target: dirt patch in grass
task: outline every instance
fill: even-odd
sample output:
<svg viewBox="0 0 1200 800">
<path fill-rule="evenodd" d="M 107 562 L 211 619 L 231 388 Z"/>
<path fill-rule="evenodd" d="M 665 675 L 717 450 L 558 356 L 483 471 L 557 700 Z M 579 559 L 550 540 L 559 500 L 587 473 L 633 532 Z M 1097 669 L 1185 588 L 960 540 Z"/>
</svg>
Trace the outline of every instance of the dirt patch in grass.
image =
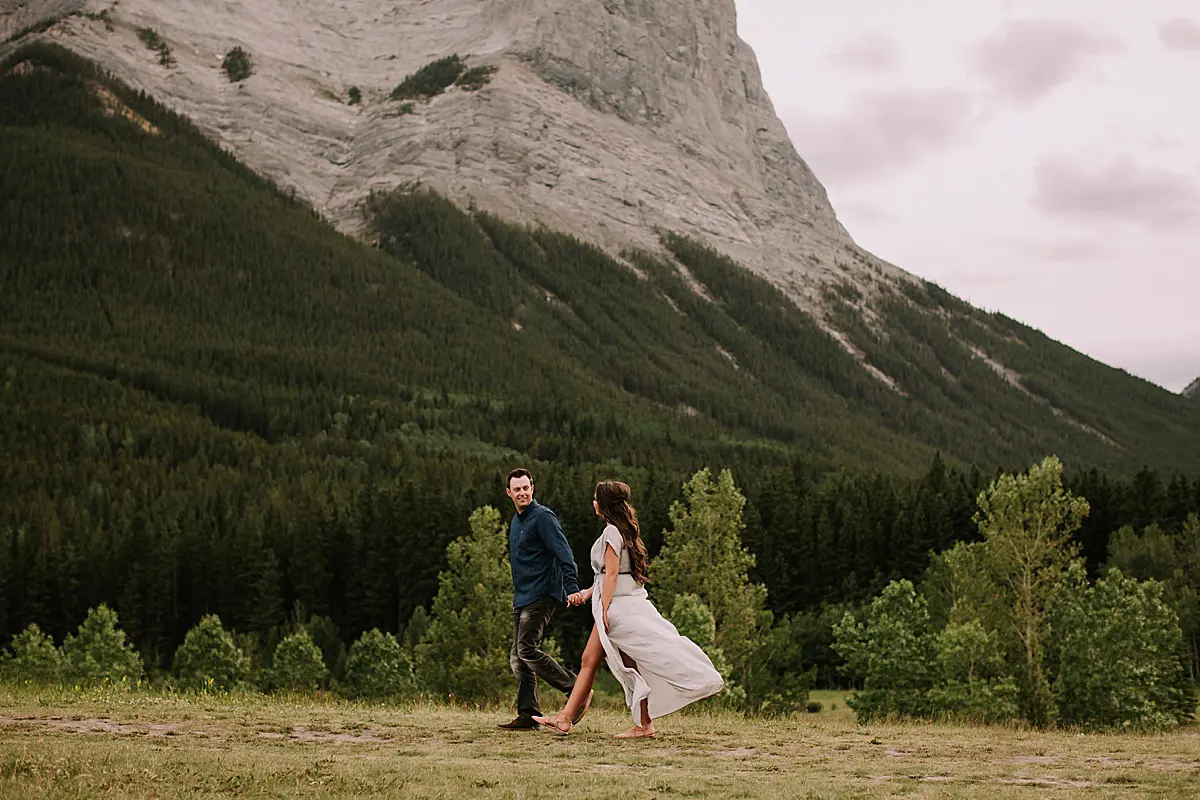
<svg viewBox="0 0 1200 800">
<path fill-rule="evenodd" d="M 122 723 L 100 718 L 78 719 L 66 719 L 59 717 L 10 717 L 0 716 L 0 726 L 25 726 L 37 728 L 48 728 L 72 733 L 95 734 L 136 735 L 158 737 L 178 735 L 180 724 L 151 723 L 147 724 Z"/>
<path fill-rule="evenodd" d="M 1037 778 L 999 778 L 995 779 L 995 783 L 1005 784 L 1076 788 L 1088 788 L 1094 785 L 1092 782 L 1084 780 L 1075 780 L 1039 777 Z"/>
<path fill-rule="evenodd" d="M 300 741 L 337 742 L 346 743 L 366 743 L 391 742 L 391 738 L 375 731 L 365 730 L 360 733 L 349 733 L 320 730 L 312 730 L 302 726 L 293 727 L 289 734 L 277 732 L 259 732 L 258 737 L 279 739 L 288 738 Z"/>
</svg>

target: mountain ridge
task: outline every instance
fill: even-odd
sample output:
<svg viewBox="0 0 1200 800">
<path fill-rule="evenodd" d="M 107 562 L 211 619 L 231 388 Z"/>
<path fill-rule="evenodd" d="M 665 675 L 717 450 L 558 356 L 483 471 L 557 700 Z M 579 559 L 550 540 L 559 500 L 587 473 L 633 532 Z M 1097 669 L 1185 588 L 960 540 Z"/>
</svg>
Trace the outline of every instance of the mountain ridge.
<svg viewBox="0 0 1200 800">
<path fill-rule="evenodd" d="M 4 131 L 8 156 L 25 177 L 9 186 L 2 222 L 13 248 L 4 272 L 5 348 L 193 402 L 223 423 L 274 441 L 311 432 L 323 414 L 336 414 L 329 391 L 369 397 L 408 420 L 413 393 L 441 392 L 466 397 L 472 423 L 454 430 L 489 447 L 517 444 L 485 431 L 512 427 L 511 411 L 560 419 L 601 410 L 612 425 L 650 432 L 650 442 L 683 437 L 691 451 L 802 453 L 826 465 L 872 463 L 907 472 L 942 450 L 965 464 L 1019 466 L 1049 451 L 1084 464 L 1129 469 L 1144 462 L 1184 464 L 1195 450 L 1194 404 L 1079 355 L 1016 321 L 979 311 L 930 284 L 904 283 L 905 291 L 887 291 L 875 308 L 884 337 L 857 313 L 861 297 L 849 283 L 828 289 L 829 313 L 868 362 L 897 380 L 890 388 L 868 374 L 820 324 L 773 285 L 697 240 L 664 231 L 660 252 L 628 251 L 622 261 L 568 234 L 513 223 L 412 187 L 377 196 L 363 209 L 378 246 L 365 246 L 316 219 L 298 227 L 301 204 L 220 149 L 183 119 L 56 46 L 36 44 L 1 62 L 0 88 L 11 114 Z M 580 438 L 593 422 L 556 431 L 552 451 L 606 453 Z M 532 355 L 539 383 L 513 387 L 494 370 Z M 288 386 L 312 384 L 313 398 L 300 402 L 259 374 L 267 366 Z M 547 410 L 529 406 L 535 395 L 545 398 Z M 213 197 L 199 188 L 228 184 Z M 67 225 L 71 236 L 43 235 Z"/>
<path fill-rule="evenodd" d="M 737 37 L 734 0 L 668 0 L 595 3 L 453 0 L 395 2 L 386 9 L 366 0 L 329 4 L 275 0 L 127 0 L 123 3 L 14 0 L 27 17 L 69 12 L 43 36 L 98 62 L 119 78 L 184 114 L 250 166 L 296 191 L 346 233 L 362 231 L 357 208 L 367 193 L 419 180 L 455 200 L 514 220 L 549 225 L 618 252 L 625 248 L 656 249 L 658 227 L 697 237 L 777 284 L 804 307 L 820 311 L 822 286 L 849 279 L 870 293 L 878 275 L 864 270 L 848 253 L 858 255 L 893 282 L 908 274 L 859 250 L 841 225 L 821 184 L 796 152 L 763 87 L 753 51 Z M 386 96 L 395 84 L 425 63 L 455 51 L 500 68 L 490 84 L 478 93 L 448 92 L 404 115 Z M 233 86 L 218 71 L 222 54 L 236 44 L 245 47 L 255 61 L 255 74 Z M 135 36 L 141 27 L 153 29 L 171 48 L 176 65 L 165 68 Z M 353 85 L 364 99 L 354 107 L 341 100 Z M 109 21 L 82 16 L 106 10 Z"/>
</svg>

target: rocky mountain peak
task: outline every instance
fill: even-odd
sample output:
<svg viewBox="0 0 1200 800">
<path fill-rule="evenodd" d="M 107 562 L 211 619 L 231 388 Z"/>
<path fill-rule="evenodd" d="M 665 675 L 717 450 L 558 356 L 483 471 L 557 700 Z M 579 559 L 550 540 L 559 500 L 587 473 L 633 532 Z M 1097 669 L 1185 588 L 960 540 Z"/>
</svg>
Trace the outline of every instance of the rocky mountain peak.
<svg viewBox="0 0 1200 800">
<path fill-rule="evenodd" d="M 1200 376 L 1184 389 L 1182 393 L 1185 397 L 1189 397 L 1195 399 L 1200 400 Z"/>
<path fill-rule="evenodd" d="M 881 276 L 903 273 L 859 251 L 839 222 L 822 186 L 795 150 L 764 91 L 755 55 L 737 35 L 735 0 L 341 0 L 121 0 L 0 0 L 7 12 L 0 35 L 54 15 L 67 15 L 43 35 L 80 53 L 189 117 L 251 167 L 294 189 L 343 230 L 354 233 L 363 225 L 358 206 L 368 193 L 419 180 L 459 201 L 516 220 L 546 224 L 617 251 L 630 246 L 657 249 L 659 228 L 699 238 L 775 282 L 804 306 L 818 306 L 822 284 L 849 280 L 867 289 Z M 469 63 L 499 67 L 489 84 L 478 92 L 450 91 L 407 107 L 389 97 L 394 85 L 427 63 L 450 54 L 467 55 Z M 237 45 L 250 53 L 255 71 L 249 79 L 232 85 L 219 70 L 223 55 Z M 149 28 L 168 46 L 175 63 L 165 67 L 138 37 Z M 350 87 L 360 90 L 361 104 L 347 104 Z"/>
</svg>

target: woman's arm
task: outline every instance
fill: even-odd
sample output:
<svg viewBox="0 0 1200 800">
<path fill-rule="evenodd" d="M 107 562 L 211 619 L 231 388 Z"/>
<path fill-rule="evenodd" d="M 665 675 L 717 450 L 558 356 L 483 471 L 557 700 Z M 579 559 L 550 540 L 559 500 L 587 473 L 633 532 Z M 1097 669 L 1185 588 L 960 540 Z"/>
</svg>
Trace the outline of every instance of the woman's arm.
<svg viewBox="0 0 1200 800">
<path fill-rule="evenodd" d="M 604 557 L 604 578 L 602 584 L 602 618 L 606 634 L 609 630 L 607 613 L 614 594 L 620 567 L 620 558 L 610 543 L 606 542 Z"/>
</svg>

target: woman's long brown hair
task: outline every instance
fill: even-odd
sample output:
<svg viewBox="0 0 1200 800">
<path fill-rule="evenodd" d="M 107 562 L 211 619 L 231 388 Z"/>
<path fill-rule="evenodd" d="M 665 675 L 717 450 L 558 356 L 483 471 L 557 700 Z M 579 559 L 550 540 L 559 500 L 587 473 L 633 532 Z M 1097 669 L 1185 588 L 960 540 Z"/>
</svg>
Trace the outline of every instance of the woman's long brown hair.
<svg viewBox="0 0 1200 800">
<path fill-rule="evenodd" d="M 630 566 L 631 574 L 635 581 L 644 584 L 648 579 L 648 554 L 640 535 L 640 529 L 635 508 L 630 503 L 631 491 L 628 485 L 619 481 L 609 480 L 599 482 L 596 486 L 594 495 L 603 518 L 618 529 L 630 554 Z"/>
</svg>

